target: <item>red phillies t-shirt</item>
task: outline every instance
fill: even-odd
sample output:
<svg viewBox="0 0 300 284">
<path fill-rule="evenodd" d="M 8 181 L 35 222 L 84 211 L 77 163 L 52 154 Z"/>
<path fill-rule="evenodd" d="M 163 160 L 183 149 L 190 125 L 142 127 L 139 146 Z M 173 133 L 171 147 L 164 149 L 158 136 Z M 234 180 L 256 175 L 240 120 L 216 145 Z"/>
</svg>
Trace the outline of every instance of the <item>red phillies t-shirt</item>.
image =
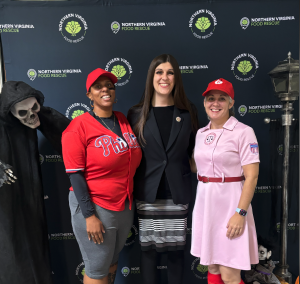
<svg viewBox="0 0 300 284">
<path fill-rule="evenodd" d="M 88 112 L 74 119 L 63 133 L 62 139 L 63 158 L 67 174 L 78 171 L 83 171 L 92 201 L 103 208 L 115 211 L 123 211 L 125 206 L 125 201 L 128 195 L 131 209 L 133 188 L 133 177 L 141 161 L 142 153 L 136 138 L 125 116 L 120 112 L 114 112 L 115 115 L 119 122 L 123 137 L 120 137 L 102 125 L 93 117 Z M 71 186 L 70 190 L 73 190 Z"/>
</svg>

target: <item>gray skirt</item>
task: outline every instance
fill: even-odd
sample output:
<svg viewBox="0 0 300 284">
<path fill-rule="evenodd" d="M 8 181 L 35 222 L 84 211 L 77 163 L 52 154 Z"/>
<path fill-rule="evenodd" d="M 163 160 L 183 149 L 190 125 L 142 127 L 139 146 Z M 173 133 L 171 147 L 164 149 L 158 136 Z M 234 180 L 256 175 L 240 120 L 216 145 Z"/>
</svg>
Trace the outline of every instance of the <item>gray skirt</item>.
<svg viewBox="0 0 300 284">
<path fill-rule="evenodd" d="M 153 203 L 147 203 L 143 201 L 136 200 L 136 204 L 139 222 L 139 238 L 142 251 L 154 249 L 159 252 L 180 250 L 184 249 L 186 242 L 187 216 L 188 216 L 188 204 L 174 204 L 172 199 L 158 199 Z"/>
</svg>

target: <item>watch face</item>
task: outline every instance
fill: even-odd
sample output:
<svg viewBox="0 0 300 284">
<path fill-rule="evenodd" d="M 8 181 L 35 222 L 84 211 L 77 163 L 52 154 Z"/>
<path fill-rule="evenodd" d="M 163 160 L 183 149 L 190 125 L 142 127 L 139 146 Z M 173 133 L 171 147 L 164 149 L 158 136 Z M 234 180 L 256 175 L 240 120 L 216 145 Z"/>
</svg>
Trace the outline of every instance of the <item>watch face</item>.
<svg viewBox="0 0 300 284">
<path fill-rule="evenodd" d="M 245 216 L 246 216 L 247 212 L 248 211 L 246 211 L 242 209 L 241 209 L 239 213 L 240 215 Z"/>
</svg>

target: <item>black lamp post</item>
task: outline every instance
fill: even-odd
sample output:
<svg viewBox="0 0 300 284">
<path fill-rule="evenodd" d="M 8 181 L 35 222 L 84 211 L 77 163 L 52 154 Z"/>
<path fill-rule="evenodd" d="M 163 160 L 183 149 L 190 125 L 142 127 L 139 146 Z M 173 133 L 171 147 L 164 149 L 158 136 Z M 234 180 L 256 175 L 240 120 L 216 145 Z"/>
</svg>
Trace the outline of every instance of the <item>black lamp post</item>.
<svg viewBox="0 0 300 284">
<path fill-rule="evenodd" d="M 0 93 L 1 93 L 3 85 L 5 81 L 5 74 L 3 53 L 2 43 L 1 36 L 1 32 L 0 34 Z"/>
<path fill-rule="evenodd" d="M 282 174 L 283 178 L 282 205 L 282 213 L 280 230 L 281 240 L 280 260 L 274 271 L 274 274 L 284 279 L 288 283 L 292 284 L 292 274 L 288 271 L 287 258 L 287 236 L 288 214 L 288 188 L 289 166 L 290 138 L 290 126 L 292 125 L 293 117 L 292 111 L 293 111 L 292 105 L 294 101 L 298 100 L 299 94 L 299 60 L 295 60 L 291 58 L 291 54 L 289 51 L 287 60 L 279 62 L 277 66 L 273 70 L 269 72 L 276 96 L 280 99 L 283 105 L 282 111 L 283 111 L 281 122 L 284 129 L 284 151 L 283 170 Z M 269 123 L 270 119 L 266 118 L 264 122 Z"/>
</svg>

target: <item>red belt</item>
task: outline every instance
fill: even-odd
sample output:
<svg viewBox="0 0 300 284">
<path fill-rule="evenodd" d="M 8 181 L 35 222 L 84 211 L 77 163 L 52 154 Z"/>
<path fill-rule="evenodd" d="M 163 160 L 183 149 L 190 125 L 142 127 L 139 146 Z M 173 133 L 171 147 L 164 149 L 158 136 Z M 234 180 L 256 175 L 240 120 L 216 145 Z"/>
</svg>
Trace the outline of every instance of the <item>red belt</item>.
<svg viewBox="0 0 300 284">
<path fill-rule="evenodd" d="M 219 183 L 226 182 L 236 182 L 245 180 L 245 178 L 244 176 L 236 177 L 226 177 L 222 178 L 210 177 L 202 176 L 198 175 L 198 180 L 204 183 L 215 182 L 221 182 Z"/>
</svg>

